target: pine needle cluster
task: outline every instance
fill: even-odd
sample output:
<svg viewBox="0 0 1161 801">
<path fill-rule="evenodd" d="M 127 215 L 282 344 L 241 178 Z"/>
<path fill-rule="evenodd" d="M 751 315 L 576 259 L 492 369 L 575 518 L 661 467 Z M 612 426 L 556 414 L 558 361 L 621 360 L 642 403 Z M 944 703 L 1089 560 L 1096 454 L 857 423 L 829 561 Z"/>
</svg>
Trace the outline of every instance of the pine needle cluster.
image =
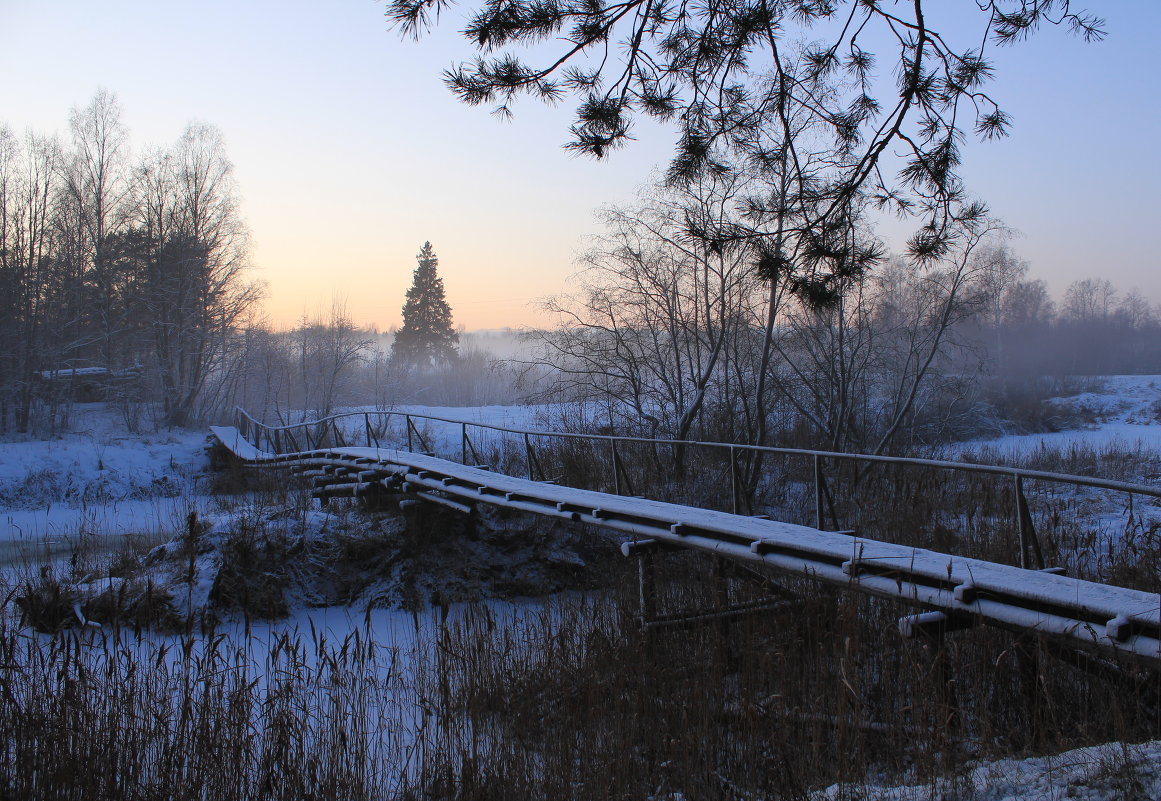
<svg viewBox="0 0 1161 801">
<path fill-rule="evenodd" d="M 968 134 L 989 140 L 1006 135 L 1011 119 L 986 90 L 995 72 L 987 48 L 1019 43 L 1043 27 L 1060 26 L 1088 40 L 1103 38 L 1103 20 L 1073 7 L 1069 0 L 980 0 L 955 4 L 933 0 L 703 0 L 485 0 L 471 11 L 462 32 L 475 56 L 446 71 L 445 83 L 468 105 L 493 105 L 499 116 L 511 116 L 511 103 L 523 95 L 554 103 L 570 96 L 577 106 L 567 149 L 601 159 L 633 138 L 633 121 L 642 115 L 677 123 L 680 132 L 667 177 L 672 186 L 687 186 L 710 175 L 732 172 L 765 175 L 779 188 L 752 206 L 763 221 L 776 220 L 781 239 L 771 238 L 766 226 L 729 234 L 750 240 L 764 256 L 755 271 L 789 273 L 805 294 L 825 297 L 830 275 L 850 276 L 867 267 L 875 255 L 852 243 L 852 222 L 863 208 L 878 207 L 919 221 L 910 254 L 919 261 L 939 258 L 964 218 L 979 214 L 959 177 L 962 143 Z M 389 0 L 387 15 L 396 29 L 416 37 L 437 21 L 449 0 Z M 717 233 L 690 230 L 691 236 L 705 235 L 712 249 Z M 967 14 L 979 24 L 967 25 L 952 13 Z"/>
</svg>

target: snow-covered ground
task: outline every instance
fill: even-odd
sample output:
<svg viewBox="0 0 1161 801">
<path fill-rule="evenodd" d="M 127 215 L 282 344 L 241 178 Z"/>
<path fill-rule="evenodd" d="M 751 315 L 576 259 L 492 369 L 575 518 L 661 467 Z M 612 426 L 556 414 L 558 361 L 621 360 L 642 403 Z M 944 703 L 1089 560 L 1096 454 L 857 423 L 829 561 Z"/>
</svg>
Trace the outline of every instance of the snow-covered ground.
<svg viewBox="0 0 1161 801">
<path fill-rule="evenodd" d="M 37 552 L 67 550 L 71 543 L 84 536 L 109 537 L 137 536 L 170 538 L 192 508 L 202 508 L 206 499 L 199 497 L 199 480 L 206 474 L 205 432 L 170 430 L 136 434 L 128 434 L 117 415 L 100 403 L 75 408 L 71 432 L 49 440 L 13 438 L 0 442 L 0 563 Z"/>
<path fill-rule="evenodd" d="M 398 407 L 392 411 L 423 415 L 516 429 L 536 429 L 542 427 L 548 417 L 553 411 L 552 407 L 535 405 L 454 407 L 407 405 Z"/>
<path fill-rule="evenodd" d="M 1044 433 L 1007 435 L 996 438 L 962 443 L 962 450 L 975 450 L 985 446 L 1007 457 L 1024 456 L 1040 448 L 1068 448 L 1076 444 L 1097 449 L 1108 448 L 1161 450 L 1161 375 L 1106 376 L 1098 381 L 1103 384 L 1102 390 L 1052 399 L 1048 402 L 1064 410 L 1075 412 L 1077 417 L 1093 421 L 1081 428 Z"/>
<path fill-rule="evenodd" d="M 837 801 L 841 799 L 860 799 L 864 801 L 1017 801 L 1131 801 L 1161 798 L 1161 740 L 1134 745 L 1115 743 L 1079 749 L 1046 757 L 995 760 L 971 765 L 960 775 L 932 783 L 893 787 L 871 784 L 835 785 L 811 796 L 812 801 Z"/>
<path fill-rule="evenodd" d="M 136 434 L 127 433 L 117 414 L 100 403 L 76 407 L 71 431 L 54 439 L 11 438 L 0 442 L 0 564 L 13 555 L 56 544 L 65 549 L 79 536 L 116 537 L 139 535 L 167 539 L 180 529 L 191 509 L 204 515 L 212 504 L 205 494 L 207 435 L 201 430 L 165 430 Z M 543 407 L 515 406 L 453 407 L 409 406 L 394 410 L 512 428 L 536 428 L 544 425 L 546 412 Z M 416 420 L 416 424 L 438 449 L 453 452 L 460 447 L 460 426 Z M 363 425 L 357 419 L 351 422 L 352 431 Z"/>
<path fill-rule="evenodd" d="M 76 408 L 71 432 L 51 440 L 11 439 L 0 442 L 0 562 L 19 542 L 28 547 L 57 541 L 64 548 L 73 539 L 87 534 L 99 537 L 137 535 L 166 537 L 179 528 L 191 509 L 205 512 L 209 503 L 199 482 L 206 472 L 204 432 L 168 430 L 139 434 L 127 434 L 118 416 L 99 403 Z M 1161 375 L 1105 377 L 1102 390 L 1052 400 L 1054 404 L 1092 422 L 1080 429 L 979 440 L 961 444 L 956 450 L 967 453 L 985 450 L 990 458 L 1018 461 L 1043 448 L 1052 449 L 1076 446 L 1104 449 L 1161 451 Z M 392 411 L 519 429 L 552 429 L 555 417 L 578 410 L 552 406 L 506 406 L 446 407 L 407 405 Z M 415 423 L 435 450 L 455 454 L 461 448 L 459 425 L 419 420 Z M 469 427 L 469 434 L 477 448 L 487 443 L 490 435 Z M 399 421 L 391 431 L 396 440 L 406 436 Z M 349 423 L 353 432 L 363 424 L 356 418 Z"/>
</svg>

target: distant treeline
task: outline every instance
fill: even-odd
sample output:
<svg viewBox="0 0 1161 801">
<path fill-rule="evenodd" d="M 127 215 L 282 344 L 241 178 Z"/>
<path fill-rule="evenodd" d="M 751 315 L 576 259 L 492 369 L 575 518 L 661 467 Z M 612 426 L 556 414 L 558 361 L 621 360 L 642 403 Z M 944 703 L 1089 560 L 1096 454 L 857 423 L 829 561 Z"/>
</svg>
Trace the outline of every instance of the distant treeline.
<svg viewBox="0 0 1161 801">
<path fill-rule="evenodd" d="M 506 363 L 488 352 L 514 344 L 466 340 L 456 359 L 425 367 L 392 363 L 385 339 L 353 324 L 340 305 L 287 331 L 274 331 L 259 319 L 260 289 L 246 276 L 247 238 L 220 132 L 194 123 L 171 146 L 132 153 L 114 96 L 102 91 L 71 115 L 67 138 L 0 129 L 0 433 L 64 426 L 71 403 L 99 399 L 121 402 L 131 424 L 148 408 L 160 424 L 181 425 L 225 416 L 235 403 L 271 420 L 326 415 L 341 406 L 407 403 L 465 405 L 530 400 L 582 402 L 587 416 L 576 425 L 680 439 L 711 439 L 754 444 L 792 443 L 877 452 L 922 446 L 1009 427 L 1006 421 L 1038 418 L 1033 408 L 1060 386 L 1047 378 L 1120 373 L 1161 373 L 1161 312 L 1155 304 L 1102 278 L 1075 282 L 1056 300 L 1013 251 L 1002 223 L 978 215 L 960 219 L 952 247 L 927 261 L 880 255 L 872 230 L 856 216 L 845 233 L 876 265 L 864 271 L 832 265 L 824 299 L 807 294 L 786 250 L 772 256 L 762 238 L 723 235 L 714 247 L 691 247 L 687 238 L 694 221 L 711 231 L 736 232 L 756 184 L 741 171 L 707 178 L 684 189 L 653 188 L 633 207 L 607 209 L 570 294 L 543 302 L 559 318 L 556 328 L 528 334 Z"/>
<path fill-rule="evenodd" d="M 201 396 L 227 358 L 259 297 L 258 287 L 246 278 L 247 235 L 239 216 L 232 171 L 219 130 L 206 124 L 191 124 L 170 147 L 147 149 L 133 156 L 115 97 L 101 90 L 86 107 L 73 109 L 67 137 L 30 132 L 20 137 L 0 123 L 0 430 L 30 430 L 44 399 L 69 390 L 61 377 L 74 369 L 97 368 L 134 381 L 110 381 L 109 391 L 156 400 L 168 424 L 185 424 L 196 414 Z"/>
<path fill-rule="evenodd" d="M 1107 279 L 1090 278 L 1071 283 L 1058 303 L 1052 300 L 1042 280 L 1016 280 L 1002 293 L 999 314 L 981 320 L 981 339 L 990 345 L 989 353 L 998 374 L 1010 376 L 1027 375 L 1048 376 L 1161 373 L 1161 310 L 1135 290 L 1121 292 Z"/>
</svg>

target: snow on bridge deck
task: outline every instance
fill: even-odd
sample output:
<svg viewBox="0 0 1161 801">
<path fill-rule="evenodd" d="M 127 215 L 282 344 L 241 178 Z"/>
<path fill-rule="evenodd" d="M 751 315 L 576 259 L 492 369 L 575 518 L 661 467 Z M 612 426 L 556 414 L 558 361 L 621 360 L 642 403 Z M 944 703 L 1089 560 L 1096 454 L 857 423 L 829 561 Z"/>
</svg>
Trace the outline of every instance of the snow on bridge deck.
<svg viewBox="0 0 1161 801">
<path fill-rule="evenodd" d="M 257 449 L 233 427 L 212 427 L 210 432 L 239 459 L 248 464 L 300 468 L 345 467 L 365 485 L 391 479 L 427 499 L 449 501 L 460 509 L 481 502 L 596 525 L 682 547 L 698 549 L 741 560 L 759 562 L 784 572 L 943 612 L 960 620 L 968 619 L 1013 630 L 1046 635 L 1077 645 L 1093 646 L 1161 668 L 1161 595 L 1058 575 L 786 523 L 634 497 L 614 495 L 514 477 L 418 453 L 384 448 L 344 447 L 278 455 Z"/>
</svg>

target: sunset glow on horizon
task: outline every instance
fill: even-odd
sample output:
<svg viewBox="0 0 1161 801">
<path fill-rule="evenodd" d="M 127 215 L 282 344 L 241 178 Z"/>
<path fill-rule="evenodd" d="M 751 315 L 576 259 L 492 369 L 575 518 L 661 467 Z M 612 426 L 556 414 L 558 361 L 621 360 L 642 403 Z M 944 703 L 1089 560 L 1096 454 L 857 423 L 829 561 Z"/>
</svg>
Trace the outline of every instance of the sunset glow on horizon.
<svg viewBox="0 0 1161 801">
<path fill-rule="evenodd" d="M 6 0 L 0 7 L 0 59 L 11 79 L 0 89 L 0 120 L 19 134 L 28 129 L 67 136 L 69 109 L 86 104 L 101 86 L 117 95 L 134 152 L 173 141 L 190 119 L 212 123 L 223 131 L 251 236 L 252 276 L 266 284 L 265 316 L 278 329 L 328 313 L 340 303 L 355 323 L 386 330 L 396 326 L 419 248 L 432 242 L 456 325 L 469 330 L 551 324 L 536 301 L 565 291 L 586 235 L 597 231 L 592 212 L 605 203 L 625 203 L 664 166 L 676 133 L 662 126 L 638 123 L 632 145 L 600 163 L 570 156 L 562 149 L 573 109 L 520 102 L 510 123 L 458 102 L 442 84 L 441 71 L 472 54 L 451 21 L 417 44 L 388 29 L 383 5 L 372 0 L 239 4 L 225 0 L 175 6 L 129 0 L 107 2 Z M 1071 281 L 1097 275 L 1161 301 L 1161 259 L 1141 234 L 1152 229 L 1161 174 L 1153 145 L 1161 101 L 1144 62 L 1150 53 L 1149 35 L 1161 20 L 1161 3 L 1127 2 L 1108 5 L 1108 40 L 1091 45 L 1052 29 L 998 55 L 994 93 L 1015 121 L 1010 139 L 965 146 L 965 177 L 999 217 L 1023 234 L 1012 246 L 1058 296 Z M 902 239 L 890 225 L 885 236 L 895 248 Z M 1079 116 L 1074 94 L 1084 93 L 1086 112 Z"/>
</svg>

